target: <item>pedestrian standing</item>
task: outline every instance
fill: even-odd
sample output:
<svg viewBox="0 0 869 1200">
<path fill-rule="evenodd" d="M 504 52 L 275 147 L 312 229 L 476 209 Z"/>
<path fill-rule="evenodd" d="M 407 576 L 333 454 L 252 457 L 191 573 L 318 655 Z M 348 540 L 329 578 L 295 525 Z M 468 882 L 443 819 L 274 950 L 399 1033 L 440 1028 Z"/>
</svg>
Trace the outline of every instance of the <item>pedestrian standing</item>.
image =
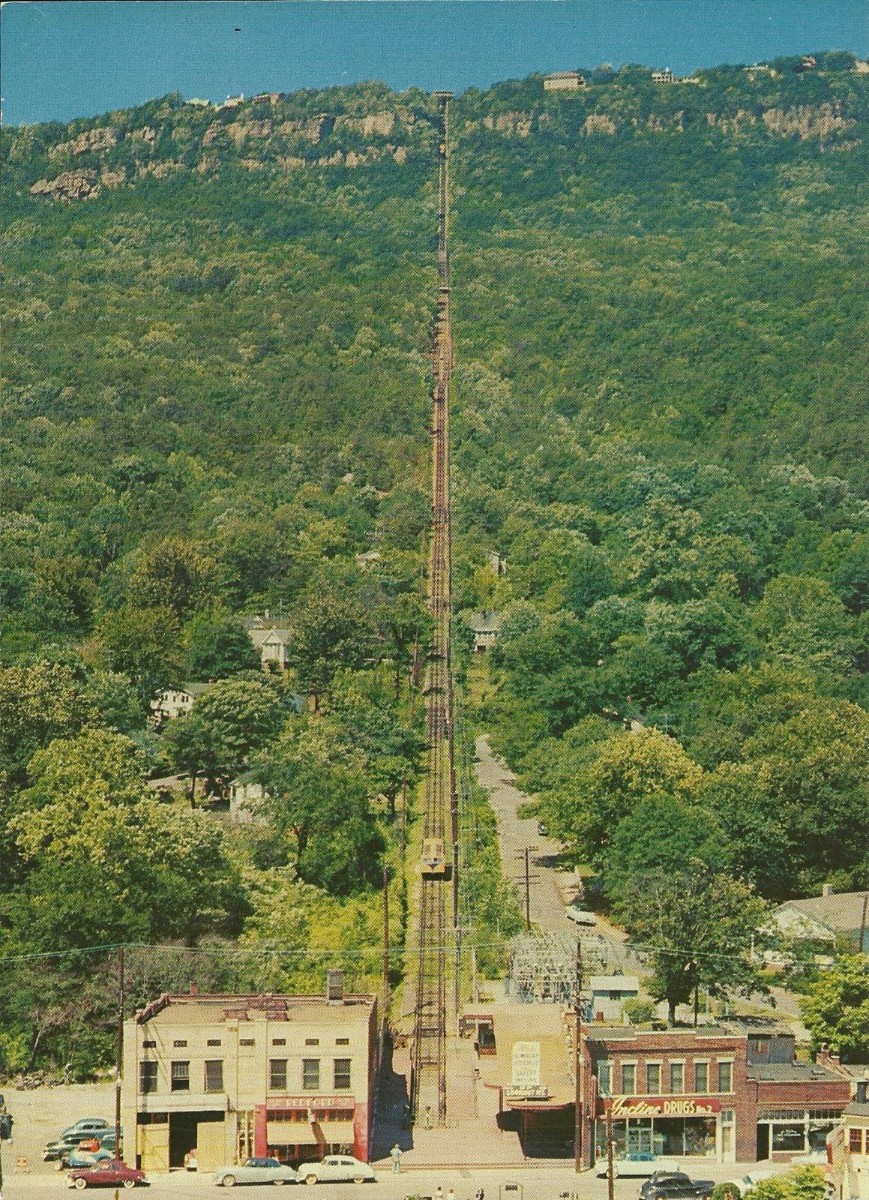
<svg viewBox="0 0 869 1200">
<path fill-rule="evenodd" d="M 390 1152 L 390 1156 L 392 1161 L 392 1172 L 398 1174 L 400 1171 L 402 1151 L 398 1143 L 396 1143 Z"/>
<path fill-rule="evenodd" d="M 484 1190 L 481 1186 L 475 1194 L 475 1200 L 485 1200 L 485 1195 Z"/>
<path fill-rule="evenodd" d="M 449 1187 L 447 1194 L 447 1200 L 456 1200 L 455 1192 L 453 1187 Z"/>
<path fill-rule="evenodd" d="M 439 1183 L 435 1190 L 434 1196 L 434 1200 L 444 1200 L 444 1195 L 442 1187 Z"/>
</svg>

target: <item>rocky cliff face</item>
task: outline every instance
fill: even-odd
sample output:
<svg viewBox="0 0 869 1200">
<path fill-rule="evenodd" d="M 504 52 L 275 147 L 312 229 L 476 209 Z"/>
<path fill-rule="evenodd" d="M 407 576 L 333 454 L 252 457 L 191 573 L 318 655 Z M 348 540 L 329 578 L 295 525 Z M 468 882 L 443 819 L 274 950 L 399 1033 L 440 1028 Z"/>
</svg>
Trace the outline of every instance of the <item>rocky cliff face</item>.
<svg viewBox="0 0 869 1200">
<path fill-rule="evenodd" d="M 325 168 L 357 169 L 384 162 L 405 166 L 415 153 L 430 154 L 436 137 L 435 104 L 420 93 L 411 102 L 377 84 L 316 94 L 323 111 L 311 111 L 311 95 L 263 95 L 244 102 L 240 97 L 220 106 L 171 98 L 84 129 L 76 128 L 43 146 L 41 155 L 28 155 L 38 127 L 10 133 L 9 161 L 27 162 L 31 170 L 26 191 L 35 201 L 76 202 L 145 178 L 161 179 L 185 170 L 207 176 L 231 161 L 245 170 L 282 173 Z M 459 97 L 454 106 L 452 126 L 456 142 L 479 135 L 528 140 L 545 134 L 569 145 L 596 138 L 679 136 L 690 130 L 708 130 L 728 139 L 788 138 L 846 152 L 861 146 L 868 121 L 854 117 L 853 86 L 849 112 L 836 97 L 815 103 L 788 103 L 786 94 L 749 95 L 745 88 L 756 85 L 755 75 L 745 75 L 742 88 L 693 87 L 678 96 L 670 89 L 630 93 L 591 88 L 567 99 L 546 93 L 534 79 L 517 86 L 527 103 L 513 107 L 500 106 L 487 95 L 468 106 Z M 771 75 L 760 81 L 772 88 Z"/>
</svg>

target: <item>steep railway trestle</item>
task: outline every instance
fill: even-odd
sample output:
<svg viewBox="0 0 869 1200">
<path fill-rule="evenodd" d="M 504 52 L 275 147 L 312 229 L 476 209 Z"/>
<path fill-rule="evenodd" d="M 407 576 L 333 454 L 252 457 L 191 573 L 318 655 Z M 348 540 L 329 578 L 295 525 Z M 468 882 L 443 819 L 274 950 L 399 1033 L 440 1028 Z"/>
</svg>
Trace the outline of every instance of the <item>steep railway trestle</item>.
<svg viewBox="0 0 869 1200">
<path fill-rule="evenodd" d="M 448 120 L 451 92 L 436 92 L 440 126 L 438 161 L 437 311 L 432 348 L 432 519 L 430 545 L 428 599 L 435 625 L 425 678 L 428 753 L 423 822 L 423 851 L 420 861 L 420 894 L 413 1038 L 411 1101 L 414 1121 L 442 1125 L 446 1119 L 447 935 L 456 910 L 457 812 L 453 758 L 453 708 L 451 635 L 451 571 L 449 445 L 449 389 L 453 355 L 450 316 L 450 292 L 448 244 L 449 190 Z"/>
</svg>

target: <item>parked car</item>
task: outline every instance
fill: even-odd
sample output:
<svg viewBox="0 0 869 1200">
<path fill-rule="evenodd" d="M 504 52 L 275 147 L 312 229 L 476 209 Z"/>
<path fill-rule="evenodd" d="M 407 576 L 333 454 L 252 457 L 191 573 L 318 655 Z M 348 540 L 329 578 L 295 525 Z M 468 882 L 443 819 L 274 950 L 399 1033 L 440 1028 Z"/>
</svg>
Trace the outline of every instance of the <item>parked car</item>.
<svg viewBox="0 0 869 1200">
<path fill-rule="evenodd" d="M 82 1150 L 81 1148 L 75 1148 L 58 1161 L 58 1169 L 86 1169 L 103 1162 L 115 1161 L 115 1156 L 111 1151 L 104 1149 L 99 1149 L 95 1151 Z"/>
<path fill-rule="evenodd" d="M 578 908 L 573 905 L 567 905 L 565 908 L 565 914 L 569 920 L 580 925 L 587 926 L 594 926 L 596 923 L 596 917 L 594 913 L 588 910 Z"/>
<path fill-rule="evenodd" d="M 116 1149 L 115 1143 L 116 1131 L 115 1127 L 111 1127 L 99 1137 L 100 1148 L 107 1149 L 114 1152 Z M 123 1142 L 123 1130 L 121 1130 L 121 1139 Z M 117 1157 L 114 1153 L 112 1157 Z"/>
<path fill-rule="evenodd" d="M 290 1166 L 284 1165 L 274 1158 L 266 1157 L 250 1157 L 242 1164 L 218 1168 L 214 1176 L 214 1184 L 232 1188 L 235 1184 L 271 1183 L 277 1185 L 288 1183 L 296 1183 L 300 1180 L 297 1172 Z"/>
<path fill-rule="evenodd" d="M 375 1173 L 372 1167 L 368 1164 L 349 1156 L 340 1154 L 327 1156 L 320 1162 L 302 1164 L 299 1171 L 300 1178 L 307 1184 L 312 1185 L 322 1181 L 334 1182 L 339 1181 L 350 1181 L 357 1183 L 375 1180 Z"/>
<path fill-rule="evenodd" d="M 77 1132 L 71 1137 L 62 1137 L 56 1140 L 47 1142 L 43 1151 L 43 1161 L 59 1161 L 72 1150 L 76 1149 L 81 1139 Z"/>
<path fill-rule="evenodd" d="M 760 1182 L 780 1174 L 787 1169 L 788 1164 L 782 1164 L 778 1166 L 758 1167 L 753 1169 L 738 1180 L 734 1181 L 734 1186 L 738 1189 L 740 1196 L 744 1196 Z"/>
<path fill-rule="evenodd" d="M 101 1118 L 83 1118 L 62 1132 L 61 1138 L 66 1139 L 75 1136 L 77 1141 L 94 1134 L 101 1136 L 109 1127 L 109 1121 Z"/>
<path fill-rule="evenodd" d="M 668 1172 L 679 1173 L 680 1165 L 677 1161 L 660 1158 L 650 1152 L 634 1152 L 614 1158 L 613 1167 L 615 1177 L 649 1177 L 658 1172 Z M 600 1177 L 606 1177 L 608 1173 L 608 1161 L 604 1159 L 596 1165 L 596 1174 Z"/>
<path fill-rule="evenodd" d="M 539 820 L 537 824 L 537 829 L 538 835 L 543 836 L 548 836 L 548 828 L 545 822 Z"/>
<path fill-rule="evenodd" d="M 68 1186 L 78 1189 L 103 1186 L 131 1188 L 147 1182 L 145 1174 L 142 1170 L 128 1166 L 120 1160 L 111 1159 L 96 1163 L 92 1167 L 71 1171 L 67 1177 Z"/>
<path fill-rule="evenodd" d="M 641 1186 L 640 1193 L 641 1200 L 693 1200 L 706 1200 L 711 1196 L 715 1183 L 711 1180 L 693 1180 L 682 1171 L 659 1171 L 652 1174 L 651 1178 Z"/>
</svg>

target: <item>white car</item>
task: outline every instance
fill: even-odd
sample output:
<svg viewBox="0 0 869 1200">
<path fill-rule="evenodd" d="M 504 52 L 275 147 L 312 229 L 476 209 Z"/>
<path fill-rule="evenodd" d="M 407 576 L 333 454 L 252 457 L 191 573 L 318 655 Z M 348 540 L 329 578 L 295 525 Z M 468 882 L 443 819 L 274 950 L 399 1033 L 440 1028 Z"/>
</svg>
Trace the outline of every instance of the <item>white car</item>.
<svg viewBox="0 0 869 1200">
<path fill-rule="evenodd" d="M 565 908 L 565 914 L 567 918 L 577 924 L 585 926 L 595 926 L 596 922 L 596 917 L 594 913 L 588 910 L 581 909 L 568 904 Z"/>
<path fill-rule="evenodd" d="M 369 1164 L 346 1155 L 337 1154 L 325 1157 L 322 1161 L 302 1164 L 299 1169 L 299 1178 L 310 1186 L 319 1182 L 351 1181 L 357 1183 L 375 1180 L 375 1172 Z"/>
<path fill-rule="evenodd" d="M 284 1165 L 276 1159 L 268 1157 L 251 1157 L 243 1164 L 221 1167 L 214 1174 L 214 1184 L 229 1187 L 239 1184 L 269 1183 L 279 1185 L 298 1182 L 298 1173 L 290 1166 Z"/>
<path fill-rule="evenodd" d="M 734 1182 L 742 1197 L 746 1196 L 759 1182 L 779 1175 L 788 1168 L 788 1164 L 782 1164 L 777 1167 L 761 1167 L 753 1170 L 738 1180 Z"/>
<path fill-rule="evenodd" d="M 649 1177 L 657 1171 L 678 1172 L 682 1170 L 681 1166 L 677 1161 L 658 1157 L 652 1154 L 638 1153 L 615 1158 L 613 1163 L 614 1177 Z M 606 1158 L 596 1164 L 596 1173 L 598 1177 L 606 1177 L 608 1173 L 608 1166 Z"/>
</svg>

